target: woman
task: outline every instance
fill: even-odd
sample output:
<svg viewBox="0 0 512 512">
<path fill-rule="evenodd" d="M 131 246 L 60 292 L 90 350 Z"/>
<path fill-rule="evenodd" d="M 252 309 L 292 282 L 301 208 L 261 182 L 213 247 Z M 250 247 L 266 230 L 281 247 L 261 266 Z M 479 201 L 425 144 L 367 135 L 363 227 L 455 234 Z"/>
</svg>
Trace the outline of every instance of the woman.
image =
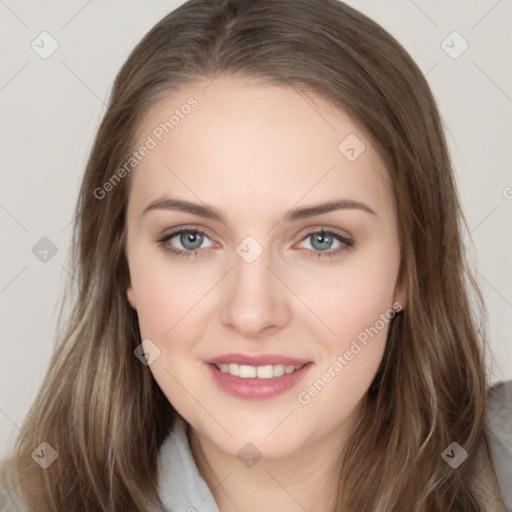
<svg viewBox="0 0 512 512">
<path fill-rule="evenodd" d="M 494 449 L 510 435 L 510 382 L 489 391 L 482 344 L 470 305 L 470 291 L 482 299 L 460 251 L 463 220 L 439 115 L 424 76 L 402 47 L 378 25 L 343 3 L 331 0 L 190 1 L 163 18 L 139 43 L 119 73 L 84 174 L 76 215 L 73 259 L 78 289 L 71 315 L 40 392 L 25 421 L 12 457 L 4 462 L 5 502 L 24 510 L 85 511 L 211 510 L 412 511 L 502 511 L 510 452 Z"/>
</svg>

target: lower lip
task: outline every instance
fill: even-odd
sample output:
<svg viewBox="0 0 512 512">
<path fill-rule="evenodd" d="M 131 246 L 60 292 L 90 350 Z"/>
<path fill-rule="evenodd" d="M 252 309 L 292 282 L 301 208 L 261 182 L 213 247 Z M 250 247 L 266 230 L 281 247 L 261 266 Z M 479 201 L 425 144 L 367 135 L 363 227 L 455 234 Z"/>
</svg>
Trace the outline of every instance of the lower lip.
<svg viewBox="0 0 512 512">
<path fill-rule="evenodd" d="M 299 369 L 291 373 L 269 379 L 247 378 L 242 378 L 226 373 L 221 372 L 214 364 L 205 363 L 214 380 L 222 390 L 238 398 L 258 400 L 272 398 L 294 387 L 298 382 L 302 380 L 312 365 L 311 362 L 305 364 Z"/>
</svg>

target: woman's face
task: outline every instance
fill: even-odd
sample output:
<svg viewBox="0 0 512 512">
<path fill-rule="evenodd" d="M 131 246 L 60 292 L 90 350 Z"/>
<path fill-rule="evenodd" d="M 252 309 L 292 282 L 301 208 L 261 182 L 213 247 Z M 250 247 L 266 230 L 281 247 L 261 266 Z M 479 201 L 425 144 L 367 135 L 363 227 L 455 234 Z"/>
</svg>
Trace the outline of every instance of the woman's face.
<svg viewBox="0 0 512 512">
<path fill-rule="evenodd" d="M 285 86 L 262 85 L 229 76 L 174 91 L 148 113 L 139 131 L 138 162 L 133 171 L 127 215 L 127 253 L 131 281 L 127 291 L 129 302 L 136 309 L 151 373 L 175 409 L 207 440 L 227 454 L 240 455 L 252 450 L 254 455 L 272 458 L 287 456 L 300 448 L 346 437 L 358 416 L 362 400 L 382 360 L 393 304 L 399 310 L 406 297 L 397 283 L 400 264 L 399 236 L 387 170 L 365 134 L 343 113 L 316 97 Z"/>
</svg>

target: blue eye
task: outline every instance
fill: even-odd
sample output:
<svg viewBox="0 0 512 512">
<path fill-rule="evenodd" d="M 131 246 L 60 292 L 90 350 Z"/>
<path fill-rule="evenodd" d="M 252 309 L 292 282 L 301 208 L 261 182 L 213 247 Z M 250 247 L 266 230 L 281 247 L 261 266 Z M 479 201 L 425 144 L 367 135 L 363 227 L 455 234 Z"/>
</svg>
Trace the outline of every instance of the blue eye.
<svg viewBox="0 0 512 512">
<path fill-rule="evenodd" d="M 202 231 L 198 229 L 187 228 L 183 228 L 168 234 L 156 241 L 163 250 L 178 257 L 200 256 L 205 250 L 213 245 L 205 247 L 201 247 L 206 239 L 210 240 L 208 236 Z M 313 248 L 305 250 L 315 258 L 335 256 L 346 250 L 353 248 L 354 242 L 344 237 L 339 234 L 321 229 L 307 233 L 300 242 L 311 239 L 310 245 Z M 331 248 L 335 242 L 337 244 L 335 248 Z M 178 243 L 182 247 L 175 247 Z"/>
<path fill-rule="evenodd" d="M 336 233 L 319 229 L 318 231 L 313 231 L 307 234 L 302 240 L 302 242 L 306 240 L 311 239 L 310 245 L 314 248 L 308 250 L 315 258 L 324 257 L 329 257 L 334 256 L 348 249 L 353 248 L 354 242 Z M 333 249 L 331 248 L 335 241 L 339 244 Z"/>
<path fill-rule="evenodd" d="M 197 256 L 202 250 L 201 246 L 207 236 L 204 232 L 196 229 L 182 229 L 173 232 L 163 237 L 162 239 L 158 240 L 160 246 L 166 251 L 181 257 L 186 257 L 192 254 Z M 177 249 L 173 247 L 177 242 L 171 243 L 172 239 L 177 239 L 182 248 Z"/>
</svg>

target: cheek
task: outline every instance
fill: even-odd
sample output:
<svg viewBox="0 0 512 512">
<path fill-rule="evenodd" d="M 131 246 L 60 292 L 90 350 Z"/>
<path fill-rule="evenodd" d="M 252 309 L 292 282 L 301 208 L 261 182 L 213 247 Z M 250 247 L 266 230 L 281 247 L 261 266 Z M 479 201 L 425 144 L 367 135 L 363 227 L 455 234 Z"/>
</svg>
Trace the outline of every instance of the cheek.
<svg viewBox="0 0 512 512">
<path fill-rule="evenodd" d="M 193 363 L 194 340 L 201 338 L 200 328 L 203 323 L 197 319 L 201 312 L 201 297 L 204 297 L 211 285 L 207 276 L 198 277 L 184 271 L 178 262 L 170 263 L 165 254 L 156 256 L 154 252 L 150 253 L 142 248 L 130 254 L 130 272 L 131 282 L 136 301 L 137 316 L 142 339 L 150 339 L 159 349 L 159 356 L 150 364 L 149 369 L 161 389 L 175 408 L 180 411 L 188 411 L 193 406 L 187 394 L 183 392 L 183 386 L 189 387 L 187 376 L 197 372 L 197 365 Z"/>
<path fill-rule="evenodd" d="M 155 257 L 154 252 L 150 255 L 141 250 L 139 253 L 134 252 L 130 260 L 130 274 L 133 291 L 135 296 L 137 313 L 142 336 L 163 340 L 180 320 L 185 317 L 198 301 L 207 294 L 212 285 L 213 276 L 202 273 L 195 270 L 193 274 L 184 270 L 185 267 L 175 262 L 171 263 L 165 255 Z"/>
<path fill-rule="evenodd" d="M 318 314 L 335 334 L 328 331 L 317 340 L 322 346 L 325 356 L 321 360 L 308 380 L 299 389 L 296 398 L 307 422 L 312 424 L 313 430 L 319 430 L 333 428 L 346 420 L 364 396 L 375 377 L 383 357 L 390 324 L 395 314 L 392 309 L 394 285 L 393 272 L 384 272 L 376 268 L 367 268 L 366 271 L 349 272 L 337 281 L 323 287 L 328 293 L 318 294 L 316 305 Z M 329 417 L 325 417 L 325 411 L 330 411 Z"/>
<path fill-rule="evenodd" d="M 336 267 L 318 269 L 313 273 L 301 276 L 296 282 L 297 295 L 303 298 L 315 315 L 327 326 L 324 338 L 339 350 L 362 332 L 376 324 L 380 331 L 383 327 L 380 320 L 384 314 L 393 315 L 391 308 L 394 301 L 394 293 L 399 265 L 399 254 L 394 251 L 389 251 L 379 257 L 369 253 L 367 258 L 353 256 L 351 260 Z"/>
<path fill-rule="evenodd" d="M 385 282 L 378 282 L 369 273 L 361 276 L 353 274 L 344 281 L 344 287 L 331 287 L 328 293 L 319 298 L 317 305 L 318 315 L 331 330 L 324 329 L 325 334 L 317 339 L 327 357 L 322 359 L 310 381 L 321 380 L 318 391 L 322 391 L 322 383 L 331 389 L 317 402 L 327 405 L 330 399 L 345 404 L 350 409 L 362 396 L 371 382 L 380 364 L 384 352 L 389 325 L 395 314 L 392 309 L 392 286 L 387 286 Z M 338 400 L 341 395 L 343 400 Z"/>
</svg>

